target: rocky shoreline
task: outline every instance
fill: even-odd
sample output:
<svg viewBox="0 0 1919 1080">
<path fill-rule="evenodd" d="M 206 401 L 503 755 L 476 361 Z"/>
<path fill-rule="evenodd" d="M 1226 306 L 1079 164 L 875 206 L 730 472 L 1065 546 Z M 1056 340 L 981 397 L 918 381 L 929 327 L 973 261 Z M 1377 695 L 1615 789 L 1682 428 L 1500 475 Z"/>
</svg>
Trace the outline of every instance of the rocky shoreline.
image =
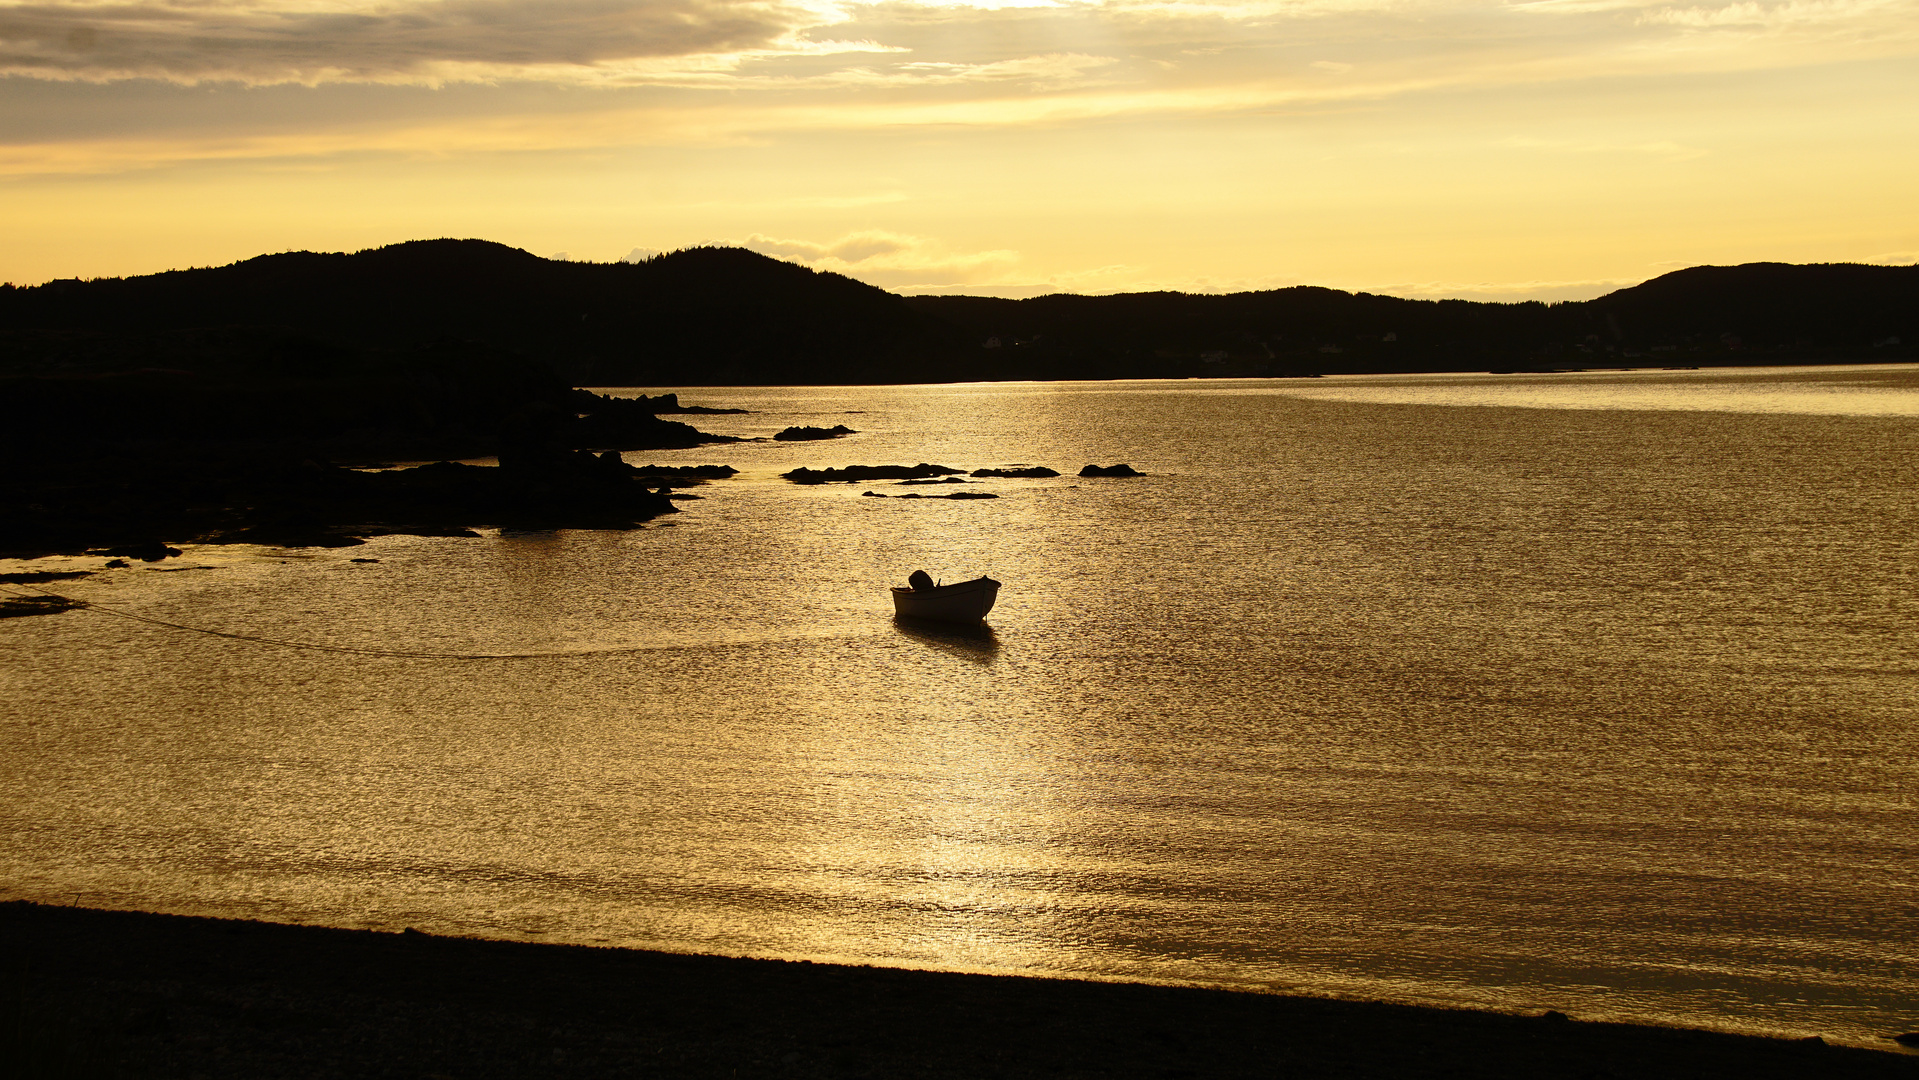
<svg viewBox="0 0 1919 1080">
<path fill-rule="evenodd" d="M 0 531 L 0 557 L 29 558 L 51 554 L 89 554 L 157 561 L 179 551 L 168 544 L 192 541 L 304 547 L 351 547 L 376 534 L 469 535 L 474 527 L 625 529 L 677 510 L 673 500 L 692 497 L 682 490 L 731 473 L 729 467 L 643 468 L 623 464 L 617 453 L 552 452 L 534 460 L 483 466 L 446 461 L 410 468 L 354 469 L 299 457 L 184 467 L 178 460 L 64 469 L 37 482 L 12 480 L 14 511 Z"/>
<path fill-rule="evenodd" d="M 1911 1080 L 1919 1075 L 1919 1056 L 1826 1044 L 1576 1020 L 1556 1013 L 1525 1016 L 1200 989 L 868 968 L 470 939 L 56 907 L 16 901 L 0 905 L 0 949 L 10 960 L 2 1055 L 26 1075 L 109 1077 L 737 1077 L 1286 1077 L 1290 1078 L 1557 1077 Z"/>
<path fill-rule="evenodd" d="M 619 450 L 677 449 L 740 441 L 660 418 L 660 414 L 735 412 L 680 404 L 675 394 L 621 399 L 574 389 L 502 360 L 492 369 L 432 353 L 395 360 L 401 373 L 384 379 L 353 372 L 298 381 L 243 374 L 148 370 L 0 377 L 0 388 L 24 404 L 0 434 L 0 458 L 11 466 L 0 477 L 0 558 L 73 553 L 163 559 L 173 543 L 198 542 L 338 547 L 380 534 L 469 535 L 472 528 L 628 528 L 673 511 L 681 490 L 733 474 L 727 466 L 635 468 L 621 462 Z M 460 458 L 497 458 L 498 468 L 460 463 Z M 404 469 L 386 463 L 438 459 L 436 463 Z"/>
</svg>

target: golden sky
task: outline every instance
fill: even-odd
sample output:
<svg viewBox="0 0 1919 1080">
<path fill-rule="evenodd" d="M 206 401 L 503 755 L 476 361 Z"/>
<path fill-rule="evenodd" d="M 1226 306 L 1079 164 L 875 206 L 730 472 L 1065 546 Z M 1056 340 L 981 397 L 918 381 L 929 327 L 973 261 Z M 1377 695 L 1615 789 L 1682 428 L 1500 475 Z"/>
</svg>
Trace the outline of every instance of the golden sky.
<svg viewBox="0 0 1919 1080">
<path fill-rule="evenodd" d="M 0 279 L 24 283 L 212 265 L 283 250 L 351 251 L 420 237 L 482 237 L 550 256 L 606 261 L 705 243 L 739 244 L 903 292 L 1220 291 L 1312 284 L 1413 296 L 1581 299 L 1688 265 L 1755 261 L 1911 263 L 1919 249 L 1919 0 L 983 0 L 976 4 L 817 0 L 0 0 Z"/>
</svg>

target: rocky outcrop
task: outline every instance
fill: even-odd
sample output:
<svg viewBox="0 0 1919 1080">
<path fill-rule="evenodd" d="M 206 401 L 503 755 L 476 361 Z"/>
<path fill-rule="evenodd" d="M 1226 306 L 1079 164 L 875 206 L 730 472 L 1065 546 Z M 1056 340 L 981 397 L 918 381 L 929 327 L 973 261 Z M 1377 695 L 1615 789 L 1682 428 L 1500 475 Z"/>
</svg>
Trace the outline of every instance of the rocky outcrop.
<svg viewBox="0 0 1919 1080">
<path fill-rule="evenodd" d="M 181 556 L 182 551 L 155 540 L 91 550 L 87 554 L 136 559 L 145 562 L 161 562 L 168 558 Z"/>
<path fill-rule="evenodd" d="M 785 428 L 773 437 L 775 441 L 812 441 L 832 439 L 858 433 L 854 430 L 842 425 L 837 425 L 831 428 L 825 428 L 806 426 L 796 426 Z"/>
<path fill-rule="evenodd" d="M 682 405 L 678 400 L 676 392 L 653 396 L 639 395 L 629 400 L 637 402 L 654 414 L 721 415 L 731 414 L 745 414 L 749 410 L 741 409 Z M 598 395 L 605 398 L 609 395 Z"/>
<path fill-rule="evenodd" d="M 984 468 L 973 471 L 970 475 L 974 477 L 987 478 L 1048 478 L 1060 476 L 1059 472 L 1043 466 L 1024 467 Z"/>
<path fill-rule="evenodd" d="M 913 492 L 896 495 L 889 495 L 872 491 L 862 492 L 862 497 L 912 499 L 943 499 L 962 500 L 995 499 L 1001 497 L 996 494 L 988 492 L 954 492 L 943 494 L 928 494 L 920 492 Z"/>
<path fill-rule="evenodd" d="M 8 518 L 0 532 L 0 552 L 25 555 L 84 552 L 151 560 L 179 553 L 159 540 L 337 547 L 379 534 L 468 535 L 476 527 L 622 529 L 675 511 L 668 489 L 704 483 L 700 477 L 651 476 L 620 461 L 617 452 L 522 452 L 496 468 L 447 462 L 402 469 L 348 469 L 306 460 L 214 461 L 202 469 L 142 461 L 109 474 L 78 471 L 41 490 L 31 512 Z"/>
<path fill-rule="evenodd" d="M 737 470 L 730 466 L 720 465 L 680 466 L 649 465 L 630 467 L 638 482 L 649 488 L 664 488 L 679 489 L 704 485 L 713 480 L 725 479 L 737 474 Z M 690 495 L 675 495 L 674 498 L 698 498 Z"/>
<path fill-rule="evenodd" d="M 571 423 L 564 423 L 556 413 L 541 435 L 548 440 L 573 447 L 625 450 L 687 448 L 707 443 L 743 441 L 736 437 L 710 435 L 681 422 L 660 419 L 659 412 L 693 412 L 678 407 L 675 395 L 663 395 L 659 398 L 618 398 L 576 389 L 570 402 L 575 414 Z M 662 399 L 671 399 L 674 405 L 672 409 L 661 409 Z"/>
<path fill-rule="evenodd" d="M 724 479 L 736 475 L 738 470 L 726 465 L 671 466 L 649 465 L 633 467 L 637 473 L 650 477 L 671 477 L 703 480 Z"/>
<path fill-rule="evenodd" d="M 802 467 L 786 472 L 782 476 L 792 482 L 806 485 L 843 482 L 863 482 L 875 480 L 907 480 L 964 474 L 964 470 L 925 463 L 910 466 L 892 465 L 871 466 L 857 465 L 817 470 Z"/>
<path fill-rule="evenodd" d="M 0 455 L 12 466 L 0 488 L 0 555 L 27 556 L 134 547 L 125 557 L 138 559 L 180 542 L 225 535 L 301 544 L 360 534 L 369 523 L 435 529 L 496 523 L 501 515 L 555 524 L 639 521 L 662 511 L 626 493 L 694 482 L 657 474 L 644 484 L 617 459 L 578 456 L 577 450 L 677 449 L 738 439 L 712 436 L 653 414 L 667 402 L 611 398 L 574 390 L 522 359 L 460 344 L 432 344 L 389 353 L 304 351 L 267 333 L 209 331 L 187 334 L 176 360 L 203 365 L 204 371 L 166 370 L 147 364 L 146 337 L 127 337 L 77 371 L 8 375 L 24 362 L 0 354 L 0 398 L 10 406 L 0 429 Z M 314 475 L 358 475 L 320 465 L 495 457 L 502 463 L 491 494 L 474 500 L 432 490 L 434 504 L 413 512 L 387 498 L 385 480 L 337 479 L 315 488 Z"/>
<path fill-rule="evenodd" d="M 464 528 L 482 526 L 525 528 L 625 528 L 660 515 L 676 512 L 665 484 L 620 461 L 618 453 L 592 454 L 582 451 L 492 468 L 443 462 L 417 468 L 333 477 L 344 503 L 325 516 L 346 521 L 355 507 L 371 519 L 376 531 L 408 531 L 412 528 L 380 529 L 382 525 Z"/>
<path fill-rule="evenodd" d="M 1127 464 L 1122 463 L 1109 466 L 1101 466 L 1089 464 L 1083 467 L 1078 474 L 1081 477 L 1133 477 L 1143 475 Z"/>
</svg>

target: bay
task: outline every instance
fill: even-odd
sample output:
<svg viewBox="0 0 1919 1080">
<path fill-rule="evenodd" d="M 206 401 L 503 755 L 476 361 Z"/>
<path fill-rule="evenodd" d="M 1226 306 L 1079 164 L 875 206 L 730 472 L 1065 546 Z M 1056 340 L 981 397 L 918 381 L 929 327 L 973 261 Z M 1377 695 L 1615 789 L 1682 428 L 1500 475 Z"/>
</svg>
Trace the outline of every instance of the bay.
<svg viewBox="0 0 1919 1080">
<path fill-rule="evenodd" d="M 191 547 L 182 559 L 61 585 L 96 609 L 0 623 L 0 897 L 316 923 L 903 966 L 1220 985 L 1804 1035 L 1875 1045 L 1917 1023 L 1919 740 L 1919 367 L 897 387 L 648 388 L 749 414 L 688 418 L 710 432 L 763 437 L 794 423 L 859 429 L 830 443 L 759 442 L 626 456 L 635 463 L 727 463 L 743 471 L 642 530 L 383 539 L 342 551 Z M 787 484 L 785 469 L 921 461 L 966 468 L 1044 463 L 1059 479 L 980 481 L 996 500 L 867 498 L 944 488 Z M 949 580 L 987 572 L 1006 583 L 989 631 L 974 636 L 896 626 L 884 588 L 921 566 Z M 115 617 L 115 611 L 187 626 L 364 652 L 278 647 Z M 1125 461 L 1147 476 L 1082 480 L 1078 466 Z M 378 651 L 513 655 L 492 659 L 405 658 Z M 97 559 L 7 564 L 6 570 L 100 565 Z"/>
</svg>

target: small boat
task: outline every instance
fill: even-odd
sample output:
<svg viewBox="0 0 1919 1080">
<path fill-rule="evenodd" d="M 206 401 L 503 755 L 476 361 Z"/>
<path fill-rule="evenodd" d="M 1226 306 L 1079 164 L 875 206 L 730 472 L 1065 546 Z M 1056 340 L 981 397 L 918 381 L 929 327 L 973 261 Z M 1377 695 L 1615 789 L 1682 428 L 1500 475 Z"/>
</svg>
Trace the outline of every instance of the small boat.
<svg viewBox="0 0 1919 1080">
<path fill-rule="evenodd" d="M 980 622 L 993 607 L 1001 582 L 983 576 L 976 579 L 928 588 L 892 587 L 896 617 L 943 622 L 968 624 Z"/>
</svg>

